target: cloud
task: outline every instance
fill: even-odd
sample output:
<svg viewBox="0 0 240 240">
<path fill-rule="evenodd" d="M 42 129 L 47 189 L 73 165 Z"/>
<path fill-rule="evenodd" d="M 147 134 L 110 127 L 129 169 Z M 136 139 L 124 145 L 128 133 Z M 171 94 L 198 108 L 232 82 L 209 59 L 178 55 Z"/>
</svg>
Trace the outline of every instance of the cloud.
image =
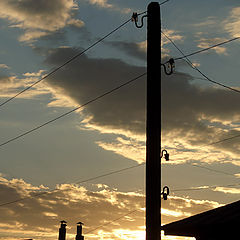
<svg viewBox="0 0 240 240">
<path fill-rule="evenodd" d="M 147 51 L 147 40 L 145 41 L 140 42 L 136 42 L 116 41 L 108 42 L 106 43 L 120 50 L 123 51 L 130 56 L 146 61 Z M 183 40 L 183 36 L 173 30 L 166 29 L 162 31 L 175 42 L 176 41 L 181 41 Z M 166 46 L 169 42 L 169 40 L 162 35 L 163 36 L 161 44 L 162 46 L 162 58 L 170 57 L 169 56 L 169 51 Z"/>
<path fill-rule="evenodd" d="M 225 30 L 229 32 L 233 37 L 238 37 L 240 36 L 239 32 L 240 22 L 240 7 L 237 7 L 232 9 L 229 17 L 223 22 Z"/>
<path fill-rule="evenodd" d="M 200 87 L 194 84 L 194 78 L 187 73 L 176 72 L 170 76 L 162 75 L 162 81 L 163 145 L 176 155 L 179 162 L 191 160 L 212 162 L 217 161 L 239 164 L 239 152 L 240 146 L 237 139 L 212 146 L 200 148 L 210 142 L 239 134 L 238 124 L 240 116 L 238 109 L 238 95 L 227 90 L 214 87 Z M 102 133 L 116 134 L 116 141 L 110 142 L 98 141 L 99 146 L 140 162 L 144 161 L 145 137 L 145 79 L 143 78 L 131 84 L 100 100 L 85 107 L 81 112 L 84 117 L 80 127 L 98 131 Z M 113 88 L 145 72 L 145 68 L 128 64 L 116 59 L 89 58 L 85 54 L 67 66 L 60 72 L 46 79 L 40 87 L 44 93 L 52 93 L 53 98 L 48 106 L 69 107 L 80 105 Z M 76 49 L 64 47 L 56 49 L 50 51 L 45 63 L 51 66 L 57 66 L 62 64 L 63 59 L 68 59 L 77 53 Z"/>
<path fill-rule="evenodd" d="M 228 39 L 216 38 L 218 37 L 209 39 L 203 38 L 199 39 L 199 44 L 197 46 L 200 48 L 207 48 L 211 46 L 227 40 Z M 216 52 L 216 53 L 220 55 L 220 54 L 227 55 L 227 53 L 226 48 L 222 46 L 219 46 L 212 49 L 212 50 Z"/>
<path fill-rule="evenodd" d="M 97 5 L 103 8 L 113 8 L 113 5 L 108 3 L 108 0 L 89 0 L 89 3 L 95 5 Z"/>
<path fill-rule="evenodd" d="M 124 139 L 120 137 L 117 137 L 115 141 L 109 143 L 103 142 L 100 141 L 96 142 L 99 146 L 108 151 L 112 151 L 127 158 L 137 161 L 138 163 L 142 163 L 145 162 L 145 142 L 136 141 L 136 139 L 131 138 L 133 139 L 127 138 L 129 139 Z"/>
<path fill-rule="evenodd" d="M 18 38 L 20 41 L 29 42 L 33 41 L 39 38 L 50 34 L 58 30 L 63 28 L 68 25 L 73 25 L 81 28 L 84 24 L 81 20 L 73 18 L 73 13 L 78 7 L 76 3 L 72 0 L 37 0 L 39 1 L 31 0 L 24 0 L 18 1 L 10 0 L 2 0 L 0 3 L 0 18 L 5 19 L 10 22 L 10 26 L 20 28 L 26 32 Z"/>
<path fill-rule="evenodd" d="M 131 11 L 131 9 L 127 8 L 123 8 L 111 3 L 109 3 L 109 0 L 85 0 L 83 1 L 87 1 L 89 4 L 94 5 L 100 8 L 112 10 L 122 12 L 120 13 L 129 14 Z"/>
<path fill-rule="evenodd" d="M 9 69 L 9 65 L 8 67 L 6 64 L 0 64 L 0 69 Z"/>
<path fill-rule="evenodd" d="M 36 197 L 33 196 L 40 193 L 46 188 L 42 186 L 35 186 L 20 179 L 7 180 L 6 178 L 1 177 L 0 182 L 0 187 L 1 203 L 32 196 L 34 198 L 29 198 L 22 201 L 7 205 L 1 207 L 0 230 L 0 234 L 3 239 L 20 238 L 47 239 L 52 240 L 57 238 L 59 224 L 59 220 L 65 219 L 68 223 L 67 232 L 68 238 L 73 239 L 76 233 L 75 224 L 80 220 L 85 223 L 84 228 L 85 233 L 94 229 L 115 219 L 120 218 L 119 220 L 98 229 L 85 236 L 89 239 L 95 239 L 100 236 L 106 240 L 110 238 L 123 239 L 128 238 L 134 240 L 140 236 L 144 236 L 144 227 L 145 223 L 144 218 L 144 195 L 133 192 L 122 192 L 117 190 L 113 190 L 108 187 L 103 185 L 95 190 L 88 190 L 86 187 L 74 184 L 60 184 L 56 186 L 58 191 Z M 175 196 L 171 196 L 168 201 L 163 201 L 163 215 L 164 223 L 181 219 L 188 216 L 220 206 L 219 203 L 210 201 L 186 199 Z M 128 213 L 137 209 L 137 212 Z"/>
<path fill-rule="evenodd" d="M 209 17 L 207 18 L 202 22 L 193 24 L 191 24 L 195 27 L 213 27 L 211 26 L 215 27 L 218 22 L 216 18 L 214 17 Z"/>
<path fill-rule="evenodd" d="M 24 88 L 28 87 L 29 86 L 41 78 L 41 77 L 45 71 L 43 70 L 39 70 L 39 72 L 33 73 L 25 73 L 22 78 L 18 78 L 17 76 L 13 74 L 10 76 L 0 76 L 0 97 L 4 98 L 8 98 L 13 96 L 15 95 Z M 30 99 L 28 98 L 33 98 L 40 95 L 45 95 L 50 93 L 48 89 L 40 83 L 37 88 L 38 89 L 34 88 L 27 92 L 19 96 L 19 98 Z"/>
<path fill-rule="evenodd" d="M 239 155 L 240 145 L 238 139 L 210 146 L 205 144 L 239 134 L 239 123 L 240 118 L 238 102 L 239 98 L 238 94 L 225 89 L 213 87 L 201 87 L 194 83 L 193 77 L 188 74 L 175 71 L 175 75 L 167 76 L 162 72 L 162 107 L 163 147 L 171 150 L 171 155 L 178 164 L 185 161 L 220 162 L 228 162 L 239 165 Z M 86 106 L 79 112 L 82 116 L 78 127 L 110 134 L 116 139 L 111 142 L 97 141 L 97 144 L 101 147 L 139 162 L 143 162 L 145 158 L 145 107 L 145 96 L 146 78 L 142 78 L 100 100 Z M 26 98 L 34 97 L 41 94 L 52 94 L 52 100 L 47 106 L 62 107 L 74 107 L 82 104 L 116 87 L 125 82 L 138 76 L 147 70 L 143 67 L 131 65 L 117 59 L 111 59 L 91 58 L 84 55 L 65 67 L 62 71 L 56 73 L 39 84 L 22 96 Z M 0 96 L 8 96 L 36 81 L 44 72 L 26 73 L 21 80 L 16 77 L 1 77 L 0 82 L 1 87 Z M 50 50 L 45 63 L 53 67 L 61 65 L 63 61 L 77 54 L 78 50 L 66 47 Z"/>
<path fill-rule="evenodd" d="M 240 190 L 239 188 L 225 187 L 217 187 L 213 190 L 219 192 L 222 192 L 226 194 L 240 194 Z"/>
</svg>

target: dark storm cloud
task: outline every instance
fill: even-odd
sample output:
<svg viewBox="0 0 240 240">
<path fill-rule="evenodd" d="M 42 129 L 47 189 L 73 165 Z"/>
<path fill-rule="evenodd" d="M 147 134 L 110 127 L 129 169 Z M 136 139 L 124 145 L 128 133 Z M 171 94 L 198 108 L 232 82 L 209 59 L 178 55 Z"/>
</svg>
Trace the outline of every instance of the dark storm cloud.
<svg viewBox="0 0 240 240">
<path fill-rule="evenodd" d="M 174 134 L 177 136 L 185 137 L 191 144 L 205 144 L 213 137 L 216 141 L 216 136 L 218 138 L 225 137 L 227 132 L 226 126 L 223 124 L 219 127 L 209 125 L 210 121 L 218 121 L 218 126 L 223 121 L 240 121 L 239 106 L 239 95 L 228 90 L 212 87 L 206 87 L 202 88 L 194 84 L 193 79 L 189 74 L 177 72 L 173 75 L 167 77 L 163 72 L 162 77 L 163 128 L 165 134 Z M 47 83 L 54 88 L 60 87 L 64 93 L 76 101 L 81 104 L 145 72 L 145 68 L 127 64 L 120 60 L 114 59 L 99 59 L 89 58 L 85 55 L 77 59 L 55 75 L 47 80 Z M 133 133 L 145 133 L 145 79 L 140 79 L 134 83 L 86 107 L 85 113 L 92 117 L 90 123 L 99 126 L 130 131 Z M 53 49 L 46 62 L 51 65 L 59 65 L 65 60 L 77 53 L 75 49 L 68 48 Z M 238 134 L 237 130 L 231 130 Z"/>
<path fill-rule="evenodd" d="M 122 51 L 126 52 L 129 55 L 145 61 L 146 59 L 146 52 L 144 51 L 140 51 L 139 49 L 139 45 L 135 43 L 131 42 L 115 41 L 111 42 L 108 42 L 108 44 L 113 46 L 117 48 Z"/>
</svg>

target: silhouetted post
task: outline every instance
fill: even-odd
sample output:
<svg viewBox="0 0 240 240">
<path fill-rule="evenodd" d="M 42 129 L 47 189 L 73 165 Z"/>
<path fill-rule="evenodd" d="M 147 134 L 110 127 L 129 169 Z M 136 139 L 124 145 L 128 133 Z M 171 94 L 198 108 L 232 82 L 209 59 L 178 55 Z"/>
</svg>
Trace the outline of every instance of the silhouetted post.
<svg viewBox="0 0 240 240">
<path fill-rule="evenodd" d="M 146 240 L 160 240 L 161 238 L 160 232 L 161 222 L 161 172 L 160 174 L 161 166 L 160 150 L 161 138 L 161 33 L 160 10 L 159 2 L 153 2 L 148 5 L 147 47 L 147 126 L 146 133 L 147 137 L 146 146 Z"/>
</svg>

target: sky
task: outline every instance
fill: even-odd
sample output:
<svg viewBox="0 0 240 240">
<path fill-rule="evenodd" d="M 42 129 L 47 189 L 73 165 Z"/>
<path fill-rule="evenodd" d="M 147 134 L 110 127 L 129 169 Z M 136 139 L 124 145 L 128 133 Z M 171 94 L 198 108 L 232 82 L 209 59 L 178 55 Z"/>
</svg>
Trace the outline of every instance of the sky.
<svg viewBox="0 0 240 240">
<path fill-rule="evenodd" d="M 137 77 L 146 72 L 146 24 L 139 30 L 131 21 L 73 61 L 6 104 L 1 104 L 70 59 L 132 17 L 133 12 L 144 12 L 151 1 L 136 0 L 0 0 L 0 137 L 0 239 L 13 240 L 29 238 L 43 240 L 56 240 L 61 219 L 67 221 L 67 240 L 75 239 L 77 221 L 84 222 L 84 237 L 89 240 L 100 239 L 104 240 L 117 239 L 145 239 L 145 164 L 146 76 L 145 76 L 78 110 L 27 135 L 3 145 L 7 141 L 71 110 Z M 167 76 L 162 70 L 162 149 L 166 149 L 170 155 L 170 162 L 162 162 L 162 186 L 170 187 L 170 195 L 167 201 L 162 201 L 162 224 L 168 223 L 239 200 L 240 194 L 239 182 L 240 172 L 239 137 L 216 144 L 211 143 L 240 134 L 239 93 L 209 82 L 199 72 L 192 68 L 183 60 L 177 60 L 175 64 L 174 74 Z M 239 36 L 240 20 L 240 7 L 237 0 L 201 0 L 171 0 L 161 6 L 162 31 L 186 54 L 191 53 Z M 239 72 L 238 50 L 240 46 L 240 40 L 236 40 L 190 57 L 191 62 L 211 80 L 239 90 Z M 169 40 L 162 35 L 162 62 L 182 56 Z M 193 239 L 164 236 L 164 240 L 188 240 Z"/>
</svg>

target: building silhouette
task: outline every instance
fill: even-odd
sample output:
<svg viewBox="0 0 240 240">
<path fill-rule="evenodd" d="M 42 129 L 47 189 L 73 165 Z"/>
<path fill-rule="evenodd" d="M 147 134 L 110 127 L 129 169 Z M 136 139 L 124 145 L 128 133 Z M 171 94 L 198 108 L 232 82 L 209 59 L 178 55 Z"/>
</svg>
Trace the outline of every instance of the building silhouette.
<svg viewBox="0 0 240 240">
<path fill-rule="evenodd" d="M 186 218 L 182 220 L 170 223 L 162 226 L 162 230 L 164 230 L 165 235 L 169 235 L 190 237 L 194 237 L 198 240 L 217 240 L 236 239 L 240 239 L 239 229 L 240 223 L 240 201 L 238 201 L 233 203 L 208 211 Z"/>
</svg>

